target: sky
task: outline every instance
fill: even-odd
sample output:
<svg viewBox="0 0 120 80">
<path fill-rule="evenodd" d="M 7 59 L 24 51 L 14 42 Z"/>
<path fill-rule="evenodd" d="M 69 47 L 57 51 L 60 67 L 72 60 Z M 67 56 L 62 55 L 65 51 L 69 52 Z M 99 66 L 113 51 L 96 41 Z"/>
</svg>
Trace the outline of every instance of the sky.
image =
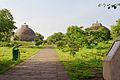
<svg viewBox="0 0 120 80">
<path fill-rule="evenodd" d="M 0 9 L 6 8 L 7 9 L 11 12 L 14 18 L 15 24 L 18 28 L 20 28 L 22 24 L 27 23 L 31 29 L 32 29 L 36 32 L 41 33 L 43 36 L 44 34 L 45 39 L 49 36 L 56 32 L 61 32 L 65 33 L 68 26 L 69 27 L 71 25 L 83 26 L 86 27 L 84 28 L 89 27 L 98 20 L 101 23 L 105 26 L 110 29 L 110 26 L 114 24 L 117 19 L 120 18 L 120 7 L 119 7 L 115 10 L 116 9 L 112 9 L 108 10 L 107 8 L 99 7 L 98 6 L 99 3 L 110 3 L 114 4 L 115 3 L 119 3 L 120 1 L 120 0 L 0 0 Z"/>
</svg>

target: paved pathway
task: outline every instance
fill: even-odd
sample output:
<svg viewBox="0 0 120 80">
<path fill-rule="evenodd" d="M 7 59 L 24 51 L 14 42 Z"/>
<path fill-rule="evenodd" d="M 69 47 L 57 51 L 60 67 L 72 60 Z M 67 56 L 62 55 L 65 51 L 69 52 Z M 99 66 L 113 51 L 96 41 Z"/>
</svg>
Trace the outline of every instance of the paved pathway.
<svg viewBox="0 0 120 80">
<path fill-rule="evenodd" d="M 66 73 L 66 71 L 64 71 L 64 67 L 63 66 L 58 59 L 56 54 L 54 50 L 55 49 L 46 48 L 42 50 L 41 51 L 30 58 L 24 62 L 18 65 L 14 68 L 10 70 L 4 74 L 0 74 L 0 80 L 70 80 Z"/>
</svg>

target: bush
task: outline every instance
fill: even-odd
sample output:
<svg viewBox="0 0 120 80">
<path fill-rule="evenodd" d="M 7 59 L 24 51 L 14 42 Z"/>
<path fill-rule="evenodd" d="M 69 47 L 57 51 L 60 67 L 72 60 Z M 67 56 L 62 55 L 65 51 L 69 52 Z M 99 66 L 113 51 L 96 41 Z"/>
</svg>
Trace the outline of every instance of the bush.
<svg viewBox="0 0 120 80">
<path fill-rule="evenodd" d="M 35 40 L 35 45 L 38 46 L 42 44 L 44 42 L 40 40 Z"/>
<path fill-rule="evenodd" d="M 0 47 L 13 47 L 15 44 L 16 43 L 8 42 L 1 42 L 0 45 Z"/>
<path fill-rule="evenodd" d="M 58 41 L 55 43 L 59 49 L 63 49 L 65 47 L 66 43 L 67 42 L 61 40 L 59 41 Z"/>
</svg>

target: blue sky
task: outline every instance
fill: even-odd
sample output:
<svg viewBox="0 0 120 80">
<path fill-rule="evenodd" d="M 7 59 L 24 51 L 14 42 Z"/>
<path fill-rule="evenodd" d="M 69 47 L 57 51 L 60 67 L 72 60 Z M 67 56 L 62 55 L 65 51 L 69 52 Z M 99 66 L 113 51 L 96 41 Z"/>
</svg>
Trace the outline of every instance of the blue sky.
<svg viewBox="0 0 120 80">
<path fill-rule="evenodd" d="M 75 25 L 87 27 L 91 26 L 91 24 L 96 22 L 96 20 L 97 20 L 105 26 L 109 28 L 110 28 L 110 25 L 114 24 L 117 19 L 120 18 L 120 8 L 115 9 L 117 10 L 112 9 L 108 10 L 108 9 L 101 7 L 96 6 L 100 3 L 116 3 L 120 2 L 119 0 L 0 0 L 0 9 L 6 8 L 10 10 L 10 11 L 13 15 L 16 22 L 15 26 L 16 25 L 19 29 L 20 28 L 22 24 L 26 22 L 29 26 L 31 28 L 36 32 L 38 32 L 45 36 L 45 38 L 54 33 L 55 32 L 66 32 L 67 27 L 71 25 Z"/>
</svg>

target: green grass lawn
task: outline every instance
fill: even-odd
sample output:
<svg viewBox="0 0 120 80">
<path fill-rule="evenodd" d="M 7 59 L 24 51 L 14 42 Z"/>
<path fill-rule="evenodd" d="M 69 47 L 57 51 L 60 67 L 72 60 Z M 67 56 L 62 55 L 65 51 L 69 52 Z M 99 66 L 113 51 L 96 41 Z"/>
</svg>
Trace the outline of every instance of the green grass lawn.
<svg viewBox="0 0 120 80">
<path fill-rule="evenodd" d="M 12 61 L 12 48 L 6 47 L 0 47 L 0 73 L 3 73 L 9 69 L 13 67 L 17 64 L 18 64 L 31 56 L 40 50 L 40 48 L 19 48 L 20 50 L 20 60 L 16 61 Z"/>
<path fill-rule="evenodd" d="M 104 56 L 107 52 L 109 49 L 111 45 L 111 41 L 110 43 L 99 43 L 98 46 L 95 47 L 91 49 L 85 48 L 81 48 L 74 57 L 69 54 L 69 52 L 62 52 L 62 50 L 57 49 L 58 55 L 60 60 L 64 65 L 65 69 L 67 70 L 68 74 L 71 78 L 71 80 L 88 79 L 93 78 L 97 76 L 102 77 L 102 61 Z"/>
</svg>

